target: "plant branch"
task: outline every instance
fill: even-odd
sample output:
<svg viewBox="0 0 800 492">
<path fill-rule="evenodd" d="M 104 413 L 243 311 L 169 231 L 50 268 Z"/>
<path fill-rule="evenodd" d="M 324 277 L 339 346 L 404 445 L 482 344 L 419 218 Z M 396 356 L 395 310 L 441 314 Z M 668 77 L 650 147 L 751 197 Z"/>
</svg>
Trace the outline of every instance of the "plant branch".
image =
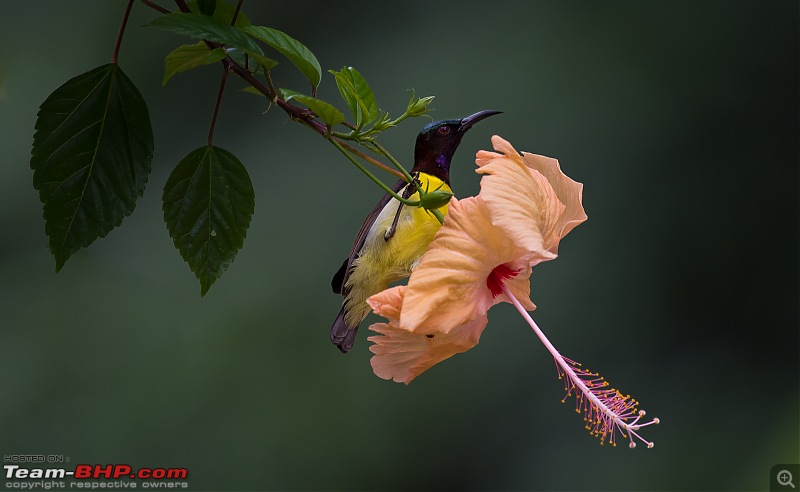
<svg viewBox="0 0 800 492">
<path fill-rule="evenodd" d="M 410 183 L 415 183 L 417 190 L 421 193 L 422 191 L 418 182 L 412 178 L 408 172 L 387 150 L 377 142 L 373 141 L 372 143 L 384 157 L 386 157 L 398 170 L 403 176 L 406 181 Z"/>
<path fill-rule="evenodd" d="M 314 113 L 293 105 L 281 98 L 275 89 L 267 72 L 267 86 L 254 76 L 251 72 L 234 61 L 231 57 L 226 57 L 222 62 L 227 72 L 231 71 L 261 93 L 280 108 L 293 120 L 300 122 L 329 140 L 334 141 L 330 138 L 327 126 L 315 119 Z M 370 163 L 382 169 L 403 179 L 409 179 L 373 158 L 337 140 L 335 144 L 350 158 L 348 151 L 360 157 Z M 181 12 L 190 12 L 184 0 L 174 0 Z M 205 41 L 210 50 L 223 46 L 220 43 Z M 384 184 L 372 176 L 378 182 L 386 188 Z M 242 4 L 240 0 L 237 8 Z"/>
<path fill-rule="evenodd" d="M 129 0 L 119 29 L 112 56 L 112 63 L 116 65 L 118 62 L 118 57 L 121 44 L 122 40 L 129 16 L 134 0 Z"/>
<path fill-rule="evenodd" d="M 167 14 L 172 12 L 169 10 L 149 0 L 141 0 L 142 3 L 147 6 L 163 14 Z"/>
<path fill-rule="evenodd" d="M 231 24 L 233 26 L 235 26 L 236 21 L 240 11 L 243 0 L 238 0 L 234 13 L 232 17 Z"/>
<path fill-rule="evenodd" d="M 377 167 L 406 181 L 407 182 L 412 182 L 413 180 L 409 175 L 405 175 L 400 172 L 390 168 L 384 164 L 368 155 L 338 140 L 337 140 L 345 149 Z"/>
<path fill-rule="evenodd" d="M 399 195 L 379 179 L 372 174 L 351 155 L 345 149 L 340 142 L 330 137 L 329 141 L 343 154 L 365 174 L 385 191 L 393 197 L 405 205 L 415 207 L 420 205 L 420 201 L 412 201 L 405 199 Z"/>
<path fill-rule="evenodd" d="M 221 80 L 217 98 L 210 126 L 207 142 L 209 146 L 212 145 L 213 136 L 221 102 L 223 96 L 224 90 L 228 76 L 228 69 L 223 69 L 223 75 Z"/>
</svg>

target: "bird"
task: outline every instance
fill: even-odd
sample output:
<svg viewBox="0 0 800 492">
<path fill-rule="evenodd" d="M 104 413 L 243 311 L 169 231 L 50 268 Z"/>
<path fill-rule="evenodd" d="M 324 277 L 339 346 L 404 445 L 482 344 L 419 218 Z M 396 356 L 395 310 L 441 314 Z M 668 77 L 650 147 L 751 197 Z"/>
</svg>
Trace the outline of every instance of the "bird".
<svg viewBox="0 0 800 492">
<path fill-rule="evenodd" d="M 437 218 L 423 208 L 406 206 L 386 192 L 369 214 L 354 239 L 350 253 L 332 279 L 331 286 L 334 293 L 345 297 L 342 307 L 330 330 L 330 340 L 344 354 L 352 348 L 359 325 L 371 310 L 366 301 L 371 296 L 386 289 L 390 284 L 409 276 L 429 245 L 441 225 Z M 465 133 L 478 122 L 502 112 L 494 110 L 484 110 L 463 118 L 432 122 L 421 130 L 416 139 L 414 153 L 414 166 L 409 173 L 424 191 L 439 190 L 450 192 L 450 171 L 451 161 Z M 399 195 L 412 201 L 420 199 L 416 186 L 401 179 L 390 188 Z M 446 215 L 447 204 L 438 209 Z"/>
</svg>

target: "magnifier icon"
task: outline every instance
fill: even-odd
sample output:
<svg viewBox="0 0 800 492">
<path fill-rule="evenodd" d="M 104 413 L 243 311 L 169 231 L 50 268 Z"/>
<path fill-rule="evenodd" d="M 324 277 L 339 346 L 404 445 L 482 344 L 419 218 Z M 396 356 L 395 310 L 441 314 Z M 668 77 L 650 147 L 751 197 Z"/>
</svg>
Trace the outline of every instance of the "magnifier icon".
<svg viewBox="0 0 800 492">
<path fill-rule="evenodd" d="M 776 479 L 779 485 L 784 486 L 789 485 L 792 489 L 796 488 L 792 481 L 793 477 L 791 473 L 787 470 L 782 470 L 777 473 Z"/>
</svg>

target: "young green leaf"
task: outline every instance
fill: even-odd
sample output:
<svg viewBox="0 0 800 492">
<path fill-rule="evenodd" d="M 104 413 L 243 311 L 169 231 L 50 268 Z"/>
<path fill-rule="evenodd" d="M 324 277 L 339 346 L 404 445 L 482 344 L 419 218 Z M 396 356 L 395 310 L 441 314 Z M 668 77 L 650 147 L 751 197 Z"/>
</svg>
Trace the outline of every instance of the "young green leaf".
<svg viewBox="0 0 800 492">
<path fill-rule="evenodd" d="M 187 13 L 171 13 L 160 16 L 144 26 L 146 27 L 157 28 L 188 36 L 197 39 L 206 40 L 224 44 L 227 46 L 237 48 L 245 52 L 264 55 L 258 44 L 240 30 L 215 18 L 199 14 Z"/>
<path fill-rule="evenodd" d="M 137 199 L 142 195 L 150 172 L 153 153 L 153 135 L 147 105 L 135 85 L 116 64 L 106 64 L 72 78 L 54 91 L 41 105 L 36 122 L 31 161 L 34 188 L 39 191 L 50 249 L 56 261 L 56 272 L 61 269 L 69 257 L 79 249 L 106 235 L 134 210 Z"/>
<path fill-rule="evenodd" d="M 167 81 L 175 74 L 186 71 L 201 65 L 214 63 L 219 61 L 226 56 L 225 50 L 221 48 L 216 48 L 210 52 L 204 42 L 200 42 L 192 45 L 183 45 L 177 48 L 165 57 L 165 73 L 162 81 L 162 85 L 166 85 Z"/>
<path fill-rule="evenodd" d="M 250 178 L 243 164 L 231 153 L 221 148 L 208 145 L 192 151 L 178 163 L 166 182 L 163 193 L 163 206 L 164 218 L 176 248 L 199 280 L 201 287 L 201 295 L 205 295 L 211 286 L 226 270 L 243 244 L 255 206 L 254 192 Z"/>
<path fill-rule="evenodd" d="M 308 48 L 298 41 L 284 33 L 278 30 L 261 26 L 251 26 L 241 27 L 240 30 L 261 41 L 268 44 L 288 58 L 292 63 L 296 65 L 309 81 L 314 88 L 318 87 L 321 79 L 321 69 L 318 60 Z"/>
<path fill-rule="evenodd" d="M 372 91 L 364 78 L 357 70 L 352 67 L 343 67 L 341 71 L 337 72 L 332 70 L 328 71 L 335 76 L 336 82 L 343 99 L 348 103 L 356 123 L 359 128 L 374 121 L 379 118 L 380 113 Z"/>
<path fill-rule="evenodd" d="M 223 0 L 219 0 L 215 2 L 215 8 L 212 17 L 221 22 L 230 25 L 236 6 Z M 240 11 L 237 16 L 235 24 L 238 27 L 250 25 L 250 21 L 244 13 Z M 198 0 L 194 0 L 187 2 L 187 4 L 191 12 L 196 14 L 203 13 L 201 8 L 198 5 Z"/>
<path fill-rule="evenodd" d="M 370 129 L 371 132 L 382 132 L 395 125 L 391 120 L 388 112 L 381 112 L 378 118 L 374 124 Z"/>
<path fill-rule="evenodd" d="M 332 127 L 344 121 L 344 114 L 332 105 L 324 101 L 287 89 L 280 89 L 286 101 L 294 99 L 310 109 L 322 119 L 328 127 Z"/>
<path fill-rule="evenodd" d="M 261 97 L 266 97 L 265 94 L 264 94 L 257 89 L 251 86 L 247 86 L 239 90 L 242 92 L 254 94 Z"/>
</svg>

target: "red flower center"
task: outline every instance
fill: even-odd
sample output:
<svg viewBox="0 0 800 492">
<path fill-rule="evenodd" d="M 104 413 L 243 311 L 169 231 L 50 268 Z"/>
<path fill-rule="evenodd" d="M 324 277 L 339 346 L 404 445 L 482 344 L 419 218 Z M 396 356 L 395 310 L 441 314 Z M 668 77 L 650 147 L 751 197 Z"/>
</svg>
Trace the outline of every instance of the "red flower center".
<svg viewBox="0 0 800 492">
<path fill-rule="evenodd" d="M 490 273 L 487 278 L 486 283 L 494 298 L 498 297 L 502 292 L 503 285 L 504 281 L 515 276 L 519 273 L 520 269 L 512 269 L 506 264 L 502 264 L 495 267 Z"/>
</svg>

